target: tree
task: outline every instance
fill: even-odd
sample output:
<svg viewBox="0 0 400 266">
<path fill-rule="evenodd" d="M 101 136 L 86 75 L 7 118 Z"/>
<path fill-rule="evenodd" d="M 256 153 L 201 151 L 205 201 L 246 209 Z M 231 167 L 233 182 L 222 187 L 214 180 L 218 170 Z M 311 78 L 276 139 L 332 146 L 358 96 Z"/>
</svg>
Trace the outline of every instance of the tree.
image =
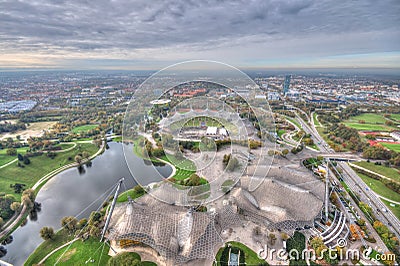
<svg viewBox="0 0 400 266">
<path fill-rule="evenodd" d="M 28 195 L 23 195 L 21 198 L 21 200 L 22 204 L 26 206 L 28 208 L 33 208 L 34 204 L 34 201 L 31 200 Z"/>
<path fill-rule="evenodd" d="M 21 206 L 20 202 L 14 202 L 10 205 L 10 209 L 14 211 L 14 212 L 19 211 L 19 210 Z"/>
<path fill-rule="evenodd" d="M 85 159 L 87 159 L 91 156 L 90 155 L 87 151 L 83 151 L 82 153 L 82 157 Z"/>
<path fill-rule="evenodd" d="M 282 156 L 285 157 L 288 155 L 289 151 L 288 149 L 284 149 L 283 151 L 282 149 Z"/>
<path fill-rule="evenodd" d="M 270 239 L 270 244 L 273 245 L 274 245 L 277 238 L 276 238 L 275 234 L 271 233 L 268 235 L 269 241 Z"/>
<path fill-rule="evenodd" d="M 86 218 L 82 218 L 81 221 L 80 219 L 77 225 L 79 229 L 81 229 L 87 225 L 88 221 Z"/>
<path fill-rule="evenodd" d="M 74 233 L 78 228 L 78 221 L 75 217 L 71 216 L 67 216 L 67 217 L 62 218 L 61 222 L 61 226 L 68 230 L 70 234 L 71 233 Z"/>
<path fill-rule="evenodd" d="M 82 162 L 82 157 L 80 155 L 76 155 L 75 158 L 75 162 L 79 164 L 80 166 Z"/>
<path fill-rule="evenodd" d="M 99 228 L 96 226 L 91 226 L 90 229 L 89 234 L 94 237 L 96 237 L 100 236 L 100 232 L 101 233 Z"/>
<path fill-rule="evenodd" d="M 27 196 L 33 201 L 35 200 L 35 192 L 34 190 L 30 188 L 31 189 L 27 189 L 23 191 L 22 196 L 26 195 Z"/>
<path fill-rule="evenodd" d="M 111 266 L 137 266 L 141 265 L 141 258 L 139 254 L 135 253 L 126 252 L 122 252 L 122 253 L 110 258 L 108 262 L 108 265 Z"/>
<path fill-rule="evenodd" d="M 10 156 L 14 156 L 17 155 L 17 152 L 15 148 L 10 148 L 6 150 L 6 154 Z"/>
<path fill-rule="evenodd" d="M 41 235 L 42 239 L 47 240 L 54 239 L 55 234 L 53 228 L 51 227 L 43 227 L 40 231 L 40 237 Z"/>
<path fill-rule="evenodd" d="M 30 160 L 28 156 L 26 155 L 24 155 L 23 158 L 23 163 L 26 165 L 30 164 Z"/>
<path fill-rule="evenodd" d="M 260 227 L 259 226 L 255 226 L 257 227 L 254 227 L 253 231 L 254 235 L 258 236 L 261 235 L 262 232 Z"/>
</svg>

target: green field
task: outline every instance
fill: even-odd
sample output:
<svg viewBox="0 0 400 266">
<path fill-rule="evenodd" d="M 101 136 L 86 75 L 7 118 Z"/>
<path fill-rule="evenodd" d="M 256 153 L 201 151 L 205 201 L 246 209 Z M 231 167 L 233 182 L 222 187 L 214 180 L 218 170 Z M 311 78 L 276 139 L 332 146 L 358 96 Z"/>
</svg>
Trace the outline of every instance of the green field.
<svg viewBox="0 0 400 266">
<path fill-rule="evenodd" d="M 364 113 L 350 118 L 349 121 L 352 121 L 357 122 L 364 119 L 365 123 L 372 124 L 383 124 L 385 123 L 385 119 L 382 114 L 368 113 Z"/>
<path fill-rule="evenodd" d="M 105 243 L 100 241 L 96 238 L 91 237 L 85 241 L 79 240 L 75 241 L 72 245 L 66 247 L 56 252 L 48 258 L 45 262 L 46 265 L 63 265 L 67 266 L 72 265 L 85 265 L 89 259 L 94 259 L 95 265 L 106 265 L 110 257 L 108 254 L 110 247 Z"/>
<path fill-rule="evenodd" d="M 357 173 L 366 184 L 376 193 L 384 197 L 400 202 L 400 194 L 398 193 L 397 193 L 384 185 L 381 181 L 371 178 L 363 174 L 359 173 Z"/>
<path fill-rule="evenodd" d="M 196 168 L 195 164 L 191 161 L 187 159 L 184 159 L 180 160 L 173 155 L 168 154 L 168 157 L 164 155 L 160 158 L 172 164 L 176 168 L 176 172 L 173 178 L 177 180 L 183 180 L 190 177 L 192 174 L 196 172 Z"/>
<path fill-rule="evenodd" d="M 321 125 L 317 117 L 318 116 L 317 113 L 313 113 L 313 115 L 314 123 L 316 127 L 320 127 Z"/>
<path fill-rule="evenodd" d="M 389 127 L 382 124 L 383 125 L 375 124 L 363 124 L 355 122 L 344 122 L 345 125 L 352 128 L 362 131 L 390 131 L 392 128 Z"/>
<path fill-rule="evenodd" d="M 224 247 L 220 248 L 216 256 L 217 265 L 219 266 L 222 265 L 220 261 L 221 261 L 221 256 L 224 249 L 227 248 L 228 244 L 232 247 L 236 247 L 242 250 L 245 254 L 245 264 L 248 265 L 255 265 L 253 266 L 262 265 L 268 265 L 266 261 L 258 258 L 257 253 L 245 245 L 239 242 L 231 241 L 232 242 L 227 242 Z"/>
<path fill-rule="evenodd" d="M 400 154 L 400 144 L 388 143 L 378 143 L 385 147 L 396 152 L 399 152 Z"/>
<path fill-rule="evenodd" d="M 10 156 L 6 154 L 7 149 L 1 149 L 0 152 L 0 166 L 10 162 L 11 161 L 17 158 L 17 156 Z M 19 153 L 23 155 L 29 148 L 27 147 L 23 147 L 21 148 L 17 148 L 17 153 Z"/>
<path fill-rule="evenodd" d="M 303 129 L 302 128 L 298 121 L 294 118 L 288 117 L 289 116 L 284 116 L 286 120 L 290 121 L 291 122 L 296 125 L 299 129 Z"/>
<path fill-rule="evenodd" d="M 70 148 L 74 146 L 74 143 L 64 143 L 60 144 L 57 144 L 53 146 L 56 147 L 61 147 L 62 150 L 65 150 Z"/>
<path fill-rule="evenodd" d="M 282 129 L 280 129 L 277 131 L 277 135 L 281 138 L 282 138 L 282 135 L 286 133 L 286 131 Z"/>
<path fill-rule="evenodd" d="M 55 234 L 55 238 L 52 240 L 47 240 L 41 243 L 37 248 L 28 258 L 24 264 L 25 265 L 29 266 L 39 262 L 42 259 L 52 250 L 73 239 L 73 237 L 68 234 L 65 230 L 60 230 Z M 39 234 L 39 232 L 36 233 Z"/>
<path fill-rule="evenodd" d="M 72 130 L 73 133 L 84 133 L 90 130 L 97 128 L 99 126 L 96 124 L 92 124 L 94 125 L 85 125 L 74 127 Z"/>
<path fill-rule="evenodd" d="M 375 164 L 370 162 L 362 161 L 363 162 L 359 162 L 353 163 L 369 170 L 385 176 L 394 180 L 398 182 L 400 182 L 400 171 L 394 168 L 387 167 L 382 165 L 375 165 Z"/>
<path fill-rule="evenodd" d="M 366 113 L 352 117 L 344 122 L 345 125 L 349 127 L 364 131 L 389 131 L 394 129 L 397 127 L 393 126 L 393 127 L 385 125 L 385 123 L 387 120 L 384 116 L 380 114 L 370 113 Z M 360 123 L 360 121 L 364 121 L 366 123 Z"/>
<path fill-rule="evenodd" d="M 400 114 L 391 114 L 390 117 L 391 119 L 399 122 L 400 124 Z"/>
<path fill-rule="evenodd" d="M 121 202 L 126 202 L 128 201 L 128 197 L 129 195 L 131 199 L 135 199 L 145 194 L 141 193 L 137 193 L 134 189 L 130 189 L 122 193 L 118 196 L 117 201 L 118 202 L 123 203 Z"/>
<path fill-rule="evenodd" d="M 381 199 L 384 204 L 385 202 L 385 204 L 393 213 L 399 220 L 400 218 L 400 205 L 396 204 L 395 203 L 395 207 L 391 206 L 389 202 L 383 199 Z"/>
<path fill-rule="evenodd" d="M 205 126 L 210 127 L 220 127 L 224 126 L 228 132 L 233 132 L 234 134 L 237 130 L 236 131 L 236 126 L 230 122 L 224 119 L 218 118 L 205 117 L 199 116 L 201 117 L 197 117 L 188 119 L 183 119 L 175 122 L 171 124 L 169 128 L 173 131 L 176 131 L 182 128 L 187 127 L 200 127 L 202 122 L 204 122 Z"/>
<path fill-rule="evenodd" d="M 97 152 L 98 148 L 96 145 L 88 143 L 79 143 L 75 148 L 69 151 L 58 153 L 54 159 L 47 157 L 46 154 L 30 158 L 31 163 L 22 168 L 17 166 L 17 162 L 14 163 L 0 170 L 0 191 L 5 193 L 14 195 L 18 199 L 20 198 L 21 194 L 15 194 L 14 190 L 10 188 L 10 184 L 21 183 L 26 184 L 26 188 L 32 187 L 40 178 L 61 166 L 69 164 L 74 162 L 74 157 L 78 154 L 87 151 L 91 155 Z"/>
</svg>

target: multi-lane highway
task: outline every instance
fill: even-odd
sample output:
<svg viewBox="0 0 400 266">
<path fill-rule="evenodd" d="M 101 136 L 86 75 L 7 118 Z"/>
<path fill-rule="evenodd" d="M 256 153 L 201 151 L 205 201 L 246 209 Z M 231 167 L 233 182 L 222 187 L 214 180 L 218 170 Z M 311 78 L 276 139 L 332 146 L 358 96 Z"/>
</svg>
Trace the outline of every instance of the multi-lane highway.
<svg viewBox="0 0 400 266">
<path fill-rule="evenodd" d="M 369 189 L 368 187 L 352 168 L 345 162 L 338 162 L 338 168 L 342 170 L 342 175 L 346 183 L 350 188 L 354 192 L 360 196 L 360 200 L 364 202 L 369 204 L 372 208 L 375 216 L 397 235 L 398 238 L 400 238 L 400 221 L 387 207 L 374 192 Z M 340 156 L 340 153 L 334 152 L 319 134 L 315 127 L 313 119 L 313 114 L 307 117 L 310 121 L 311 126 L 306 123 L 301 117 L 297 115 L 296 118 L 299 122 L 305 132 L 312 135 L 321 152 L 329 154 L 335 155 L 335 157 Z M 344 155 L 342 159 L 346 159 Z M 300 110 L 295 108 L 293 109 Z"/>
</svg>

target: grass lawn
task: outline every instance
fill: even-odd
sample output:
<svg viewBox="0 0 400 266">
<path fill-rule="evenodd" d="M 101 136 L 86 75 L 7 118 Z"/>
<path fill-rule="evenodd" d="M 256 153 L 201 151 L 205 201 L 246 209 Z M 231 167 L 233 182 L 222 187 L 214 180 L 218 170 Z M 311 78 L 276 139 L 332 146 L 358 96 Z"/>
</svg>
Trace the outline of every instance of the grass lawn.
<svg viewBox="0 0 400 266">
<path fill-rule="evenodd" d="M 317 117 L 318 116 L 317 113 L 313 113 L 313 115 L 314 123 L 316 127 L 320 127 L 321 125 Z"/>
<path fill-rule="evenodd" d="M 400 153 L 400 144 L 388 143 L 384 143 L 383 142 L 379 143 L 379 144 L 387 148 L 396 152 Z"/>
<path fill-rule="evenodd" d="M 133 199 L 137 198 L 145 194 L 143 193 L 137 193 L 134 189 L 130 189 L 120 194 L 117 199 L 117 202 L 127 202 L 128 200 L 128 196 L 130 196 L 132 200 Z"/>
<path fill-rule="evenodd" d="M 64 150 L 70 148 L 74 146 L 74 143 L 64 143 L 60 144 L 53 145 L 56 147 L 60 146 L 62 150 Z"/>
<path fill-rule="evenodd" d="M 391 114 L 390 117 L 392 120 L 396 120 L 396 121 L 400 122 L 400 114 Z"/>
<path fill-rule="evenodd" d="M 89 259 L 94 259 L 95 265 L 107 265 L 109 258 L 111 258 L 108 254 L 110 247 L 106 244 L 104 242 L 100 242 L 98 238 L 91 237 L 85 241 L 79 240 L 75 241 L 68 249 L 68 246 L 58 251 L 48 258 L 45 262 L 46 265 L 54 265 L 58 261 L 57 265 L 67 265 L 65 266 L 74 265 L 85 265 Z M 60 259 L 60 257 L 63 253 L 63 255 Z"/>
<path fill-rule="evenodd" d="M 392 129 L 392 128 L 389 127 L 382 124 L 363 124 L 356 122 L 344 122 L 345 125 L 352 128 L 362 131 L 388 131 Z"/>
<path fill-rule="evenodd" d="M 363 162 L 359 162 L 353 163 L 359 166 L 363 167 L 367 169 L 375 172 L 379 174 L 383 175 L 396 181 L 400 182 L 400 171 L 394 168 L 387 167 L 382 165 L 375 165 L 375 164 L 370 162 L 362 161 Z"/>
<path fill-rule="evenodd" d="M 122 142 L 122 136 L 118 136 L 120 137 L 113 138 L 112 141 L 115 142 Z"/>
<path fill-rule="evenodd" d="M 216 256 L 217 265 L 220 266 L 221 257 L 222 253 L 225 248 L 228 248 L 228 244 L 233 247 L 236 247 L 242 250 L 245 254 L 245 261 L 246 265 L 255 265 L 253 266 L 262 265 L 268 265 L 266 261 L 258 258 L 257 253 L 245 245 L 239 242 L 238 242 L 230 241 L 232 242 L 227 242 L 224 247 L 220 248 Z"/>
<path fill-rule="evenodd" d="M 210 127 L 220 127 L 224 126 L 229 132 L 236 132 L 236 126 L 232 123 L 227 121 L 227 120 L 219 118 L 214 118 L 203 116 L 199 117 L 196 117 L 187 119 L 183 119 L 178 121 L 171 124 L 169 128 L 173 131 L 180 130 L 181 128 L 188 127 L 200 127 L 203 125 Z"/>
<path fill-rule="evenodd" d="M 28 258 L 24 264 L 25 265 L 29 265 L 29 266 L 39 262 L 42 259 L 52 250 L 73 239 L 73 237 L 68 235 L 68 233 L 64 230 L 59 230 L 56 234 L 54 239 L 52 240 L 47 240 L 41 243 L 37 248 Z M 36 233 L 39 234 L 39 232 Z"/>
<path fill-rule="evenodd" d="M 195 164 L 191 161 L 187 159 L 180 160 L 178 159 L 173 155 L 168 155 L 168 157 L 164 155 L 164 156 L 161 157 L 161 159 L 171 163 L 171 164 L 175 166 L 176 170 L 176 172 L 173 178 L 179 181 L 179 180 L 183 180 L 190 177 L 192 174 L 196 172 L 196 168 Z"/>
<path fill-rule="evenodd" d="M 282 138 L 282 135 L 286 133 L 286 131 L 282 129 L 280 129 L 277 131 L 277 135 L 281 138 Z"/>
<path fill-rule="evenodd" d="M 6 154 L 7 149 L 0 149 L 0 166 L 5 164 L 17 158 L 17 156 L 10 156 Z M 17 153 L 19 153 L 23 155 L 29 148 L 27 147 L 23 147 L 21 148 L 17 148 Z"/>
<path fill-rule="evenodd" d="M 284 116 L 286 120 L 290 121 L 291 122 L 296 125 L 299 129 L 303 129 L 302 128 L 298 121 L 294 118 L 288 117 L 289 116 Z"/>
<path fill-rule="evenodd" d="M 385 122 L 385 118 L 382 116 L 384 115 L 373 113 L 365 113 L 352 117 L 347 121 L 350 121 L 357 122 L 361 120 L 364 120 L 366 124 L 384 124 Z"/>
<path fill-rule="evenodd" d="M 395 203 L 395 207 L 391 206 L 389 202 L 383 199 L 381 199 L 384 204 L 385 202 L 385 204 L 393 213 L 399 220 L 400 218 L 400 205 L 396 204 Z"/>
<path fill-rule="evenodd" d="M 369 177 L 360 173 L 357 173 L 366 184 L 376 193 L 384 197 L 400 202 L 400 194 L 394 191 L 387 187 L 380 181 Z"/>
<path fill-rule="evenodd" d="M 99 126 L 97 124 L 93 124 L 91 125 L 85 125 L 74 127 L 72 130 L 73 133 L 83 133 L 96 128 Z"/>
<path fill-rule="evenodd" d="M 354 128 L 358 130 L 375 131 L 389 131 L 395 128 L 390 126 L 385 125 L 386 120 L 383 115 L 379 114 L 371 113 L 365 113 L 360 115 L 352 117 L 344 122 L 346 126 Z M 361 120 L 366 122 L 363 124 L 359 123 Z"/>
<path fill-rule="evenodd" d="M 96 145 L 88 143 L 79 143 L 75 148 L 71 150 L 66 152 L 58 153 L 54 159 L 51 159 L 44 154 L 41 156 L 31 157 L 30 159 L 31 163 L 29 165 L 25 165 L 24 168 L 18 167 L 16 162 L 0 170 L 0 191 L 5 193 L 14 195 L 16 199 L 20 199 L 21 194 L 15 194 L 14 190 L 10 188 L 10 184 L 21 183 L 26 184 L 26 188 L 32 187 L 40 178 L 61 166 L 69 164 L 74 162 L 74 156 L 85 151 L 89 152 L 91 155 L 97 152 L 98 148 Z M 73 159 L 69 161 L 69 157 Z"/>
</svg>

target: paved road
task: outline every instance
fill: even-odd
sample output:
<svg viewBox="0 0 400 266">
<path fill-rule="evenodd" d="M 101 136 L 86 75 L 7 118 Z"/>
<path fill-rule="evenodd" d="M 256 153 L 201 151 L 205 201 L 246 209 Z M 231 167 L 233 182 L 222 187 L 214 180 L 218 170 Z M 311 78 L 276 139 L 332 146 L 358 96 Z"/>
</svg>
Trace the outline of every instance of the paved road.
<svg viewBox="0 0 400 266">
<path fill-rule="evenodd" d="M 344 180 L 349 187 L 356 193 L 360 195 L 361 201 L 368 203 L 372 208 L 376 217 L 392 230 L 394 232 L 395 232 L 398 238 L 400 237 L 400 221 L 387 207 L 374 192 L 372 192 L 364 182 L 348 164 L 344 162 L 339 162 L 338 165 L 343 171 Z"/>
<path fill-rule="evenodd" d="M 375 216 L 387 226 L 395 233 L 398 238 L 400 238 L 400 221 L 387 207 L 380 199 L 375 193 L 373 193 L 363 181 L 351 167 L 345 162 L 338 162 L 338 166 L 341 170 L 342 168 L 344 180 L 349 187 L 356 193 L 360 195 L 361 201 L 368 203 L 372 208 Z M 319 134 L 315 128 L 314 122 L 312 118 L 312 126 L 310 127 L 297 115 L 297 119 L 302 121 L 302 126 L 304 126 L 314 138 L 320 141 L 320 149 L 330 154 L 340 155 L 340 153 L 337 153 L 332 150 Z"/>
</svg>

